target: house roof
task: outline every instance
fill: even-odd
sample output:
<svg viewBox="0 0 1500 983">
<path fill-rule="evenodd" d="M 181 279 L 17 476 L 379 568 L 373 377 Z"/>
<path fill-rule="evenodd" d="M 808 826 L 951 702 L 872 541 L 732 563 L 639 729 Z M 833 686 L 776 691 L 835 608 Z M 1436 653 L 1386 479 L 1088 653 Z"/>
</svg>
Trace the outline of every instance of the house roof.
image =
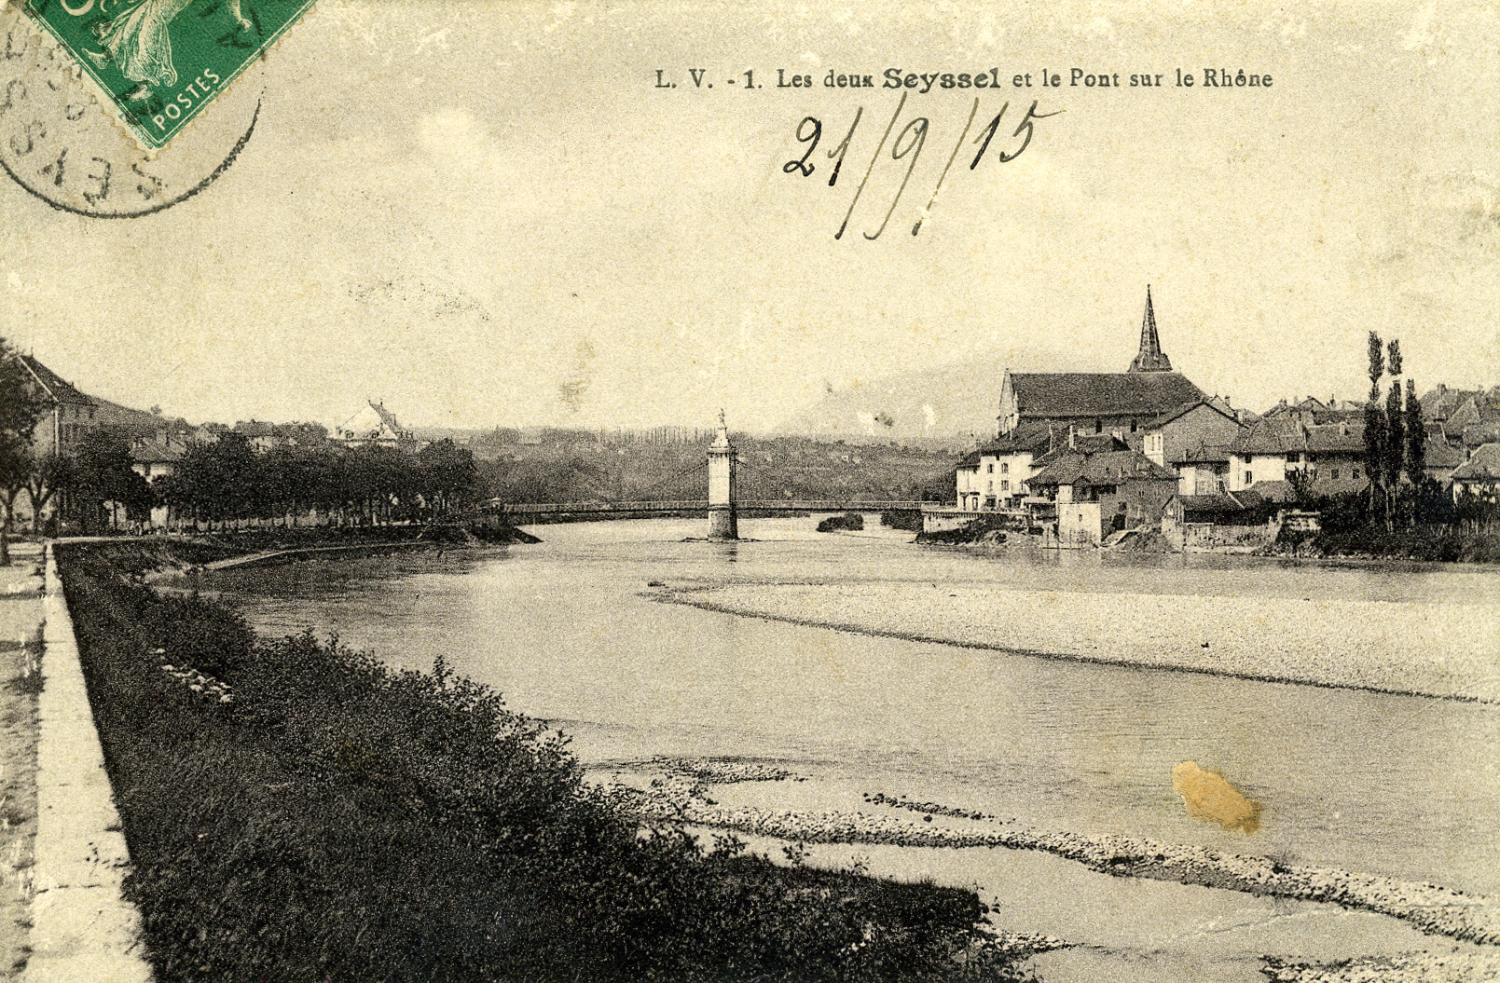
<svg viewBox="0 0 1500 983">
<path fill-rule="evenodd" d="M 974 468 L 978 468 L 983 451 L 979 448 L 965 455 L 959 462 L 957 466 L 959 469 Z"/>
<path fill-rule="evenodd" d="M 1174 502 L 1180 503 L 1186 520 L 1209 521 L 1217 517 L 1229 516 L 1246 511 L 1249 506 L 1230 494 L 1206 494 L 1202 495 L 1175 495 L 1167 504 Z"/>
<path fill-rule="evenodd" d="M 1353 493 L 1362 493 L 1370 486 L 1366 479 L 1342 478 L 1335 479 L 1318 474 L 1309 485 L 1310 495 L 1318 498 L 1338 496 Z M 1258 495 L 1267 501 L 1283 503 L 1293 501 L 1296 497 L 1295 490 L 1287 480 L 1257 481 L 1247 490 L 1234 494 L 1243 502 L 1248 494 Z"/>
<path fill-rule="evenodd" d="M 234 431 L 248 437 L 268 437 L 274 435 L 274 426 L 268 422 L 253 420 L 247 421 L 237 421 L 234 426 Z"/>
<path fill-rule="evenodd" d="M 180 445 L 167 444 L 155 439 L 138 441 L 132 446 L 130 451 L 132 459 L 139 463 L 174 463 L 182 460 L 185 455 L 185 449 Z"/>
<path fill-rule="evenodd" d="M 1163 413 L 1145 424 L 1142 429 L 1149 431 L 1160 428 L 1201 406 L 1205 406 L 1219 413 L 1231 421 L 1238 422 L 1238 418 L 1235 412 L 1226 401 L 1218 397 L 1205 397 L 1187 401 Z"/>
<path fill-rule="evenodd" d="M 1479 481 L 1489 482 L 1500 481 L 1500 443 L 1487 443 L 1474 451 L 1468 461 L 1458 467 L 1452 474 L 1452 480 Z"/>
<path fill-rule="evenodd" d="M 1130 481 L 1177 481 L 1175 473 L 1157 465 L 1137 450 L 1115 450 L 1091 454 L 1064 452 L 1028 482 L 1031 487 L 1059 485 L 1116 485 Z"/>
<path fill-rule="evenodd" d="M 1172 408 L 1205 397 L 1201 390 L 1179 373 L 1166 371 L 1124 373 L 1009 373 L 1020 416 L 1032 419 L 1054 418 L 1059 419 L 1120 415 L 1156 416 Z"/>
<path fill-rule="evenodd" d="M 1455 468 L 1464 463 L 1466 459 L 1464 451 L 1460 448 L 1452 446 L 1443 441 L 1428 439 L 1425 444 L 1424 457 L 1425 466 L 1431 468 Z"/>
<path fill-rule="evenodd" d="M 30 355 L 20 355 L 19 360 L 43 391 L 56 402 L 80 405 L 93 405 L 93 400 Z"/>
<path fill-rule="evenodd" d="M 1058 438 L 1056 443 L 1038 455 L 1033 462 L 1034 467 L 1043 467 L 1070 455 L 1086 455 L 1117 451 L 1127 451 L 1132 449 L 1126 441 L 1110 432 L 1097 433 L 1075 433 L 1070 436 L 1065 430 Z"/>
<path fill-rule="evenodd" d="M 1363 421 L 1343 421 L 1336 423 L 1308 424 L 1287 414 L 1270 416 L 1241 431 L 1229 446 L 1229 452 L 1241 455 L 1264 454 L 1282 454 L 1290 452 L 1332 453 L 1364 453 Z"/>
<path fill-rule="evenodd" d="M 983 447 L 984 453 L 995 455 L 1028 452 L 1039 454 L 1060 441 L 1065 441 L 1067 430 L 1066 424 L 1050 420 L 1023 420 L 1014 428 Z"/>
<path fill-rule="evenodd" d="M 1461 434 L 1461 440 L 1464 446 L 1473 449 L 1481 447 L 1486 444 L 1500 441 L 1500 421 L 1489 422 L 1472 424 L 1463 428 Z"/>
</svg>

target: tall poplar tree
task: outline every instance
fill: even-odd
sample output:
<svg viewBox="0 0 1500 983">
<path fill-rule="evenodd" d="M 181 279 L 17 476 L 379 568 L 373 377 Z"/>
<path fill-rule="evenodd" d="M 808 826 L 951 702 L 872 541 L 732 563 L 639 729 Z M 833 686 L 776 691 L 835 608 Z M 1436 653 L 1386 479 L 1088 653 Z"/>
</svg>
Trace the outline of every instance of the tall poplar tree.
<svg viewBox="0 0 1500 983">
<path fill-rule="evenodd" d="M 1368 337 L 1368 374 L 1371 384 L 1364 414 L 1365 469 L 1370 485 L 1370 509 L 1372 519 L 1377 511 L 1377 504 L 1383 501 L 1383 477 L 1385 458 L 1386 436 L 1384 416 L 1381 405 L 1381 379 L 1385 372 L 1384 346 L 1378 334 L 1372 330 Z"/>
</svg>

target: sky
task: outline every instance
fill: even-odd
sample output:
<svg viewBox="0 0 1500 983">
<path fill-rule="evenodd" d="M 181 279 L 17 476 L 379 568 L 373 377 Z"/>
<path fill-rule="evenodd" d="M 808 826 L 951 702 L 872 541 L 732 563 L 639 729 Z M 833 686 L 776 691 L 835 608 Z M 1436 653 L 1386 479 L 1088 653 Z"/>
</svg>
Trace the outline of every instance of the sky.
<svg viewBox="0 0 1500 983">
<path fill-rule="evenodd" d="M 0 332 L 90 393 L 199 420 L 314 419 L 333 426 L 376 397 L 414 426 L 711 424 L 722 406 L 738 429 L 769 429 L 825 394 L 883 376 L 976 358 L 994 362 L 994 386 L 972 399 L 995 402 L 1006 361 L 1033 352 L 1064 352 L 1067 368 L 1123 369 L 1134 352 L 1148 282 L 1167 354 L 1199 386 L 1253 409 L 1303 394 L 1363 397 L 1365 333 L 1398 336 L 1419 386 L 1500 384 L 1500 133 L 1492 114 L 1500 99 L 1500 13 L 1486 4 L 1330 3 L 1305 11 L 1283 4 L 929 4 L 492 3 L 485 0 L 318 0 L 311 13 L 152 164 L 179 186 L 213 169 L 260 102 L 254 134 L 232 167 L 201 195 L 149 218 L 111 222 L 54 211 L 0 176 Z M 910 162 L 883 149 L 841 240 L 833 237 L 901 95 L 897 91 L 824 89 L 826 72 L 982 71 L 997 65 L 1008 87 L 980 92 L 975 121 L 918 236 L 909 233 L 970 115 L 976 92 L 909 92 L 890 139 L 919 115 L 929 130 L 885 233 L 871 240 Z M 1128 75 L 1219 67 L 1273 76 L 1270 89 L 1009 88 L 1012 74 L 1076 68 Z M 825 122 L 811 177 L 785 173 L 805 115 Z M 1033 98 L 1042 114 L 1025 152 L 1006 164 L 994 157 Z M 969 170 L 974 138 L 1009 100 L 991 155 Z M 827 187 L 831 151 L 863 109 L 836 187 Z M 812 76 L 812 88 L 776 89 L 776 69 Z M 16 136 L 14 115 L 0 115 L 0 156 Z M 703 68 L 714 89 L 694 89 L 687 69 Z M 679 87 L 656 88 L 658 68 Z M 747 68 L 764 88 L 743 89 Z"/>
</svg>

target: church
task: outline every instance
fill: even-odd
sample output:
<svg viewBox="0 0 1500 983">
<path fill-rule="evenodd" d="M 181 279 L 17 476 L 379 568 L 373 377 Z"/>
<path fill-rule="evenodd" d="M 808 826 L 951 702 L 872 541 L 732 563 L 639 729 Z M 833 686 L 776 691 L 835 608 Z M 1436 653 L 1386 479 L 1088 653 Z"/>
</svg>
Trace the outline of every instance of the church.
<svg viewBox="0 0 1500 983">
<path fill-rule="evenodd" d="M 1114 433 L 1126 438 L 1155 418 L 1172 409 L 1206 398 L 1205 394 L 1186 377 L 1173 370 L 1170 359 L 1162 349 L 1148 285 L 1138 351 L 1124 373 L 1025 373 L 1006 370 L 1002 381 L 998 432 L 1002 437 L 1029 423 L 1047 421 L 1078 433 Z"/>
</svg>

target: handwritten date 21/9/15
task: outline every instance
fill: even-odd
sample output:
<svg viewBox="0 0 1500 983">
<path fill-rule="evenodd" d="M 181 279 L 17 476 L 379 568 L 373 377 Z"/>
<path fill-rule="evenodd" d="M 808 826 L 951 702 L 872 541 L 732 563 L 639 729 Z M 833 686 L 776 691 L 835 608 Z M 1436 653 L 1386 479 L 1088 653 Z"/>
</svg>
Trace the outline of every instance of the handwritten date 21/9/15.
<svg viewBox="0 0 1500 983">
<path fill-rule="evenodd" d="M 926 203 L 911 228 L 911 235 L 917 236 L 954 164 L 963 152 L 970 172 L 980 167 L 991 154 L 1002 165 L 1016 160 L 1031 144 L 1038 121 L 1058 115 L 1063 111 L 1040 112 L 1036 100 L 1022 113 L 1014 113 L 1007 101 L 970 142 L 968 138 L 978 114 L 979 104 L 977 97 Z M 907 99 L 903 93 L 868 163 L 834 238 L 842 239 L 872 174 L 890 145 L 889 160 L 907 165 L 902 179 L 875 230 L 863 232 L 864 238 L 873 241 L 882 235 L 899 205 L 926 143 L 932 121 L 923 115 L 909 120 L 890 141 Z M 864 108 L 860 106 L 842 140 L 821 155 L 817 153 L 825 137 L 823 120 L 810 115 L 802 118 L 795 131 L 797 141 L 805 145 L 801 155 L 787 160 L 782 167 L 783 173 L 805 179 L 827 173 L 827 187 L 835 187 L 843 175 L 845 162 L 863 121 Z M 974 150 L 972 157 L 965 153 L 966 147 Z"/>
</svg>

